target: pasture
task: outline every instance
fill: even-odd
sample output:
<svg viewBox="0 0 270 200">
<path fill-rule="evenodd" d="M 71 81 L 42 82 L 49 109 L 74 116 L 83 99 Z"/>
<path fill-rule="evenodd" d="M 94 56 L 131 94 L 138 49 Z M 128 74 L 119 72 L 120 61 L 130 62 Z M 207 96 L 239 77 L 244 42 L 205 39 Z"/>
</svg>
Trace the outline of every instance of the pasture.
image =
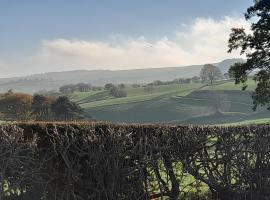
<svg viewBox="0 0 270 200">
<path fill-rule="evenodd" d="M 225 81 L 217 83 L 211 86 L 199 84 L 179 84 L 155 86 L 150 92 L 146 92 L 143 87 L 135 88 L 128 86 L 124 89 L 127 93 L 127 97 L 121 98 L 115 98 L 110 95 L 108 91 L 104 91 L 84 93 L 75 93 L 70 96 L 71 100 L 79 103 L 94 119 L 116 122 L 141 123 L 158 123 L 191 124 L 218 124 L 239 122 L 243 121 L 260 119 L 269 117 L 269 112 L 263 108 L 259 108 L 255 113 L 252 109 L 252 102 L 251 93 L 257 84 L 253 81 L 249 79 L 248 84 L 249 86 L 246 91 L 241 91 L 241 85 L 236 85 L 231 81 Z"/>
</svg>

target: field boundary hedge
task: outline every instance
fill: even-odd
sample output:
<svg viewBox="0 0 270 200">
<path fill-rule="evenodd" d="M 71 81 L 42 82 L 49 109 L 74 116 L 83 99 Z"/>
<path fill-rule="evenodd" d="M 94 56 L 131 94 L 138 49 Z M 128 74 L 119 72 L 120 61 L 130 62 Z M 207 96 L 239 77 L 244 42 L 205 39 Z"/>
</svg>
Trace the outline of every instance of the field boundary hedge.
<svg viewBox="0 0 270 200">
<path fill-rule="evenodd" d="M 270 199 L 270 125 L 224 127 L 202 126 L 172 126 L 115 124 L 94 122 L 90 123 L 62 123 L 19 123 L 0 125 L 0 200 L 5 199 L 84 200 L 92 199 L 103 200 L 124 200 L 169 199 L 173 200 L 180 199 L 220 199 L 225 200 Z"/>
</svg>

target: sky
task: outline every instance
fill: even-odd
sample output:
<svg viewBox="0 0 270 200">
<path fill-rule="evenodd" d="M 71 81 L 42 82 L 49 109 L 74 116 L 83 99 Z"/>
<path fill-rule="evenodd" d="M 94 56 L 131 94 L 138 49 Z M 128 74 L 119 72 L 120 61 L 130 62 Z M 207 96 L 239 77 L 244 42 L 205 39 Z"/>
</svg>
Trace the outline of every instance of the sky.
<svg viewBox="0 0 270 200">
<path fill-rule="evenodd" d="M 85 69 L 89 70 L 104 69 L 118 70 L 139 68 L 181 66 L 217 62 L 229 58 L 240 57 L 239 52 L 227 54 L 227 41 L 232 27 L 242 27 L 249 30 L 250 23 L 245 21 L 243 14 L 253 2 L 252 0 L 135 0 L 10 0 L 0 0 L 0 77 L 19 76 L 54 71 L 61 71 Z"/>
</svg>

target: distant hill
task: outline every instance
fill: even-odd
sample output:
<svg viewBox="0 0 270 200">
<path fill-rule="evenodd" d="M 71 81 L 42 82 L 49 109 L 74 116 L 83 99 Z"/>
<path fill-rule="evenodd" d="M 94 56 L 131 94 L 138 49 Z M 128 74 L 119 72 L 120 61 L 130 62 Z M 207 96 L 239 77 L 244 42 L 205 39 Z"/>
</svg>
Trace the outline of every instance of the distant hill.
<svg viewBox="0 0 270 200">
<path fill-rule="evenodd" d="M 237 59 L 228 59 L 223 61 L 219 63 L 214 64 L 219 67 L 223 73 L 227 73 L 231 65 L 232 65 L 238 62 L 243 62 L 246 60 L 239 58 Z"/>
<path fill-rule="evenodd" d="M 179 67 L 157 68 L 138 69 L 130 70 L 121 70 L 117 71 L 105 70 L 90 70 L 92 71 L 84 70 L 69 71 L 59 72 L 53 72 L 41 74 L 37 74 L 25 77 L 11 78 L 0 79 L 0 93 L 5 92 L 10 89 L 23 92 L 32 93 L 42 90 L 57 90 L 61 86 L 67 84 L 73 84 L 81 82 L 90 83 L 94 85 L 103 85 L 108 82 L 115 83 L 148 83 L 155 80 L 160 80 L 165 81 L 172 80 L 176 78 L 189 78 L 198 75 L 203 65 L 194 65 L 190 66 Z M 227 72 L 230 66 L 235 63 L 244 60 L 242 59 L 230 59 L 214 64 L 221 69 L 223 73 Z"/>
</svg>

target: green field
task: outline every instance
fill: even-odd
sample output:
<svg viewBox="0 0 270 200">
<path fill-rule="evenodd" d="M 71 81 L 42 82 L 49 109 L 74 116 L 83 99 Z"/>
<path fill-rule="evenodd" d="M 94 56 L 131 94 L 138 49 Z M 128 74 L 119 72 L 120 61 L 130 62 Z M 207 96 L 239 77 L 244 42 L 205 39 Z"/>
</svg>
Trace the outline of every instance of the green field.
<svg viewBox="0 0 270 200">
<path fill-rule="evenodd" d="M 230 123 L 226 124 L 222 124 L 220 125 L 231 126 L 245 125 L 249 125 L 264 124 L 270 124 L 270 116 L 269 118 L 265 118 L 250 120 L 246 120 L 238 122 Z"/>
<path fill-rule="evenodd" d="M 139 123 L 162 123 L 185 124 L 223 124 L 238 123 L 243 121 L 247 122 L 254 120 L 262 119 L 270 117 L 270 112 L 263 108 L 259 108 L 255 113 L 252 109 L 252 103 L 251 92 L 256 86 L 254 81 L 248 80 L 248 90 L 243 92 L 238 84 L 236 87 L 232 81 L 216 83 L 212 86 L 205 86 L 201 84 L 175 84 L 171 85 L 155 86 L 151 92 L 146 92 L 143 87 L 137 88 L 128 87 L 124 90 L 128 93 L 126 98 L 115 98 L 110 95 L 108 91 L 103 91 L 83 93 L 76 93 L 70 96 L 70 99 L 78 103 L 84 108 L 87 113 L 95 119 L 116 122 Z"/>
<path fill-rule="evenodd" d="M 213 85 L 214 86 L 207 86 L 202 89 L 204 90 L 241 90 L 243 85 L 242 84 L 236 85 L 235 85 L 234 81 L 227 81 L 221 84 L 218 83 Z M 248 85 L 247 89 L 245 90 L 251 91 L 255 89 L 256 87 L 256 83 L 252 80 L 248 80 L 246 84 Z"/>
<path fill-rule="evenodd" d="M 127 104 L 133 103 L 144 102 L 156 99 L 157 98 L 163 98 L 168 96 L 181 95 L 186 95 L 202 86 L 198 84 L 178 85 L 174 84 L 176 85 L 160 86 L 156 87 L 150 92 L 145 92 L 143 88 L 128 88 L 126 89 L 127 93 L 127 97 L 123 98 L 108 98 L 108 92 L 100 92 L 100 94 L 105 94 L 104 99 L 100 99 L 94 102 L 91 96 L 84 99 L 84 102 L 87 100 L 89 101 L 87 103 L 82 103 L 81 106 L 86 109 L 93 108 L 108 106 L 113 106 Z M 78 100 L 76 99 L 71 99 L 74 101 L 78 102 Z M 97 95 L 96 93 L 95 96 Z"/>
</svg>

